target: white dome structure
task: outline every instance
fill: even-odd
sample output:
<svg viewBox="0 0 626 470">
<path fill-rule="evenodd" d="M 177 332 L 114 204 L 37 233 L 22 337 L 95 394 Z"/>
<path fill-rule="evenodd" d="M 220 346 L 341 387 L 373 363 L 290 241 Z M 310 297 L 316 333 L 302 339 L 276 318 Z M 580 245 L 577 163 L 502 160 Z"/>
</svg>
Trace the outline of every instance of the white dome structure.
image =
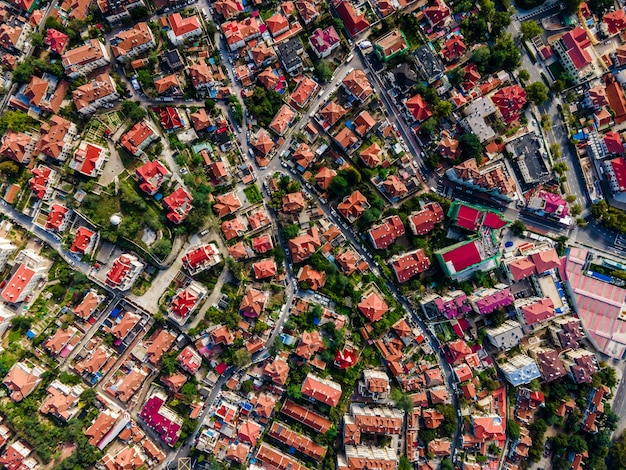
<svg viewBox="0 0 626 470">
<path fill-rule="evenodd" d="M 110 221 L 111 225 L 115 226 L 119 226 L 122 220 L 121 216 L 119 214 L 115 214 L 110 217 Z"/>
</svg>

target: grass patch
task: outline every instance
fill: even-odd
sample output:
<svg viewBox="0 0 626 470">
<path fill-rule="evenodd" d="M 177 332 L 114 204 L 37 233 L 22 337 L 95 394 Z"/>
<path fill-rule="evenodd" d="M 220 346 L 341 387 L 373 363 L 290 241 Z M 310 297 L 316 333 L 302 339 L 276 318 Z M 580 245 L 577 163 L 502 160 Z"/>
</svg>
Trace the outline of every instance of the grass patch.
<svg viewBox="0 0 626 470">
<path fill-rule="evenodd" d="M 556 79 L 554 80 L 559 79 L 560 76 L 565 73 L 565 70 L 559 61 L 556 61 L 548 66 L 553 78 Z"/>
<path fill-rule="evenodd" d="M 261 201 L 262 200 L 262 196 L 260 191 L 257 185 L 256 184 L 252 184 L 252 185 L 245 188 L 244 191 L 249 203 L 253 204 Z"/>
</svg>

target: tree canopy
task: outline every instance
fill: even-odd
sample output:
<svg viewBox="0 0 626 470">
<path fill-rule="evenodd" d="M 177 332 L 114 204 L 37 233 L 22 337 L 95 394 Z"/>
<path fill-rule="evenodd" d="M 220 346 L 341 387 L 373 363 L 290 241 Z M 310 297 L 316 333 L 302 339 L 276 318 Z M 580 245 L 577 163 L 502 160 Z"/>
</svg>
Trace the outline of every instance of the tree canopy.
<svg viewBox="0 0 626 470">
<path fill-rule="evenodd" d="M 528 101 L 537 105 L 541 105 L 548 100 L 548 89 L 544 83 L 540 82 L 535 82 L 527 85 L 525 89 Z"/>
</svg>

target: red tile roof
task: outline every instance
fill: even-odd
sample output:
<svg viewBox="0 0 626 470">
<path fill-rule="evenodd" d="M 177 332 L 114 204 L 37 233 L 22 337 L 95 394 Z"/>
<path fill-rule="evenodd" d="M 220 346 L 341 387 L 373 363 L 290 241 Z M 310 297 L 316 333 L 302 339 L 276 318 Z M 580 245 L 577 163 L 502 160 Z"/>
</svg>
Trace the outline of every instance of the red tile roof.
<svg viewBox="0 0 626 470">
<path fill-rule="evenodd" d="M 393 257 L 391 266 L 395 273 L 398 282 L 402 283 L 407 281 L 416 275 L 427 270 L 430 266 L 430 261 L 423 249 L 419 249 L 411 253 L 407 253 L 399 257 Z"/>
<path fill-rule="evenodd" d="M 375 292 L 371 292 L 368 296 L 364 297 L 357 306 L 360 312 L 371 322 L 375 322 L 381 319 L 389 309 L 385 301 Z"/>
<path fill-rule="evenodd" d="M 337 406 L 341 397 L 342 392 L 341 387 L 339 384 L 330 380 L 321 378 L 309 373 L 302 384 L 301 391 L 303 395 L 314 399 L 324 404 L 331 406 Z"/>
<path fill-rule="evenodd" d="M 181 186 L 169 195 L 162 199 L 163 206 L 168 210 L 167 217 L 172 223 L 179 224 L 185 220 L 192 208 L 191 204 L 193 200 L 192 196 Z"/>
<path fill-rule="evenodd" d="M 59 204 L 53 204 L 50 209 L 47 219 L 45 227 L 48 230 L 52 230 L 59 231 L 64 223 L 69 210 L 69 209 Z"/>
<path fill-rule="evenodd" d="M 164 400 L 156 395 L 148 399 L 140 413 L 140 417 L 142 418 L 146 425 L 157 432 L 165 443 L 172 447 L 177 443 L 180 434 L 181 424 L 171 419 L 171 412 L 164 414 L 161 409 L 164 404 Z"/>
<path fill-rule="evenodd" d="M 381 224 L 369 230 L 368 233 L 375 248 L 380 250 L 386 248 L 394 242 L 398 238 L 405 234 L 404 226 L 399 216 L 394 215 L 384 219 Z"/>
</svg>

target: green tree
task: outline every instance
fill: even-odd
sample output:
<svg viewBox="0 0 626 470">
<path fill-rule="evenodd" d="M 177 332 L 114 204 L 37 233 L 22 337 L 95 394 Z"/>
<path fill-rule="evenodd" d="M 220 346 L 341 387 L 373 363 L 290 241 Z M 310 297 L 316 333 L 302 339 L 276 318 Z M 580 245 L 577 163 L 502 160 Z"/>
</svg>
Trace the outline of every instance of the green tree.
<svg viewBox="0 0 626 470">
<path fill-rule="evenodd" d="M 552 126 L 552 120 L 549 115 L 546 113 L 541 115 L 541 126 L 545 131 L 549 130 Z"/>
<path fill-rule="evenodd" d="M 615 5 L 613 0 L 589 0 L 588 5 L 591 11 L 595 14 L 601 16 L 608 11 Z"/>
<path fill-rule="evenodd" d="M 550 145 L 549 150 L 551 155 L 554 160 L 559 159 L 562 155 L 561 148 L 560 144 L 556 143 L 554 143 Z M 564 168 L 567 168 L 566 164 Z M 567 169 L 563 170 L 567 172 Z M 558 163 L 554 165 L 558 165 Z"/>
<path fill-rule="evenodd" d="M 518 236 L 522 234 L 527 229 L 524 223 L 521 220 L 517 220 L 512 223 L 511 228 L 514 234 Z"/>
<path fill-rule="evenodd" d="M 521 434 L 521 429 L 520 425 L 516 421 L 512 419 L 508 419 L 506 423 L 506 429 L 508 437 L 512 440 L 516 440 L 520 438 Z"/>
<path fill-rule="evenodd" d="M 172 241 L 168 238 L 164 237 L 159 240 L 153 245 L 152 250 L 153 254 L 158 258 L 162 260 L 166 258 L 170 254 L 172 247 Z"/>
<path fill-rule="evenodd" d="M 438 127 L 437 121 L 432 117 L 422 123 L 419 128 L 421 132 L 427 135 L 432 135 Z"/>
<path fill-rule="evenodd" d="M 3 175 L 13 176 L 17 175 L 19 171 L 19 167 L 15 162 L 8 160 L 7 160 L 0 163 L 0 173 L 5 174 Z"/>
<path fill-rule="evenodd" d="M 332 71 L 327 61 L 321 59 L 315 67 L 315 75 L 322 83 L 326 83 L 330 81 L 332 77 Z"/>
<path fill-rule="evenodd" d="M 289 225 L 285 225 L 281 226 L 280 230 L 282 235 L 287 239 L 292 239 L 298 236 L 299 230 L 299 226 L 296 224 L 291 224 Z"/>
<path fill-rule="evenodd" d="M 403 410 L 408 413 L 412 412 L 414 407 L 413 403 L 410 397 L 402 392 L 402 389 L 396 388 L 392 391 L 390 396 L 396 407 Z"/>
<path fill-rule="evenodd" d="M 540 105 L 547 101 L 548 97 L 548 89 L 543 82 L 535 82 L 528 85 L 525 89 L 528 101 L 537 105 Z"/>
<path fill-rule="evenodd" d="M 254 384 L 252 380 L 247 380 L 243 382 L 242 383 L 240 389 L 242 393 L 246 394 L 246 395 L 254 390 Z"/>
<path fill-rule="evenodd" d="M 444 458 L 441 462 L 440 466 L 440 470 L 454 470 L 454 466 L 452 462 L 451 462 L 449 458 Z"/>
<path fill-rule="evenodd" d="M 468 133 L 463 135 L 458 139 L 461 150 L 463 157 L 467 159 L 480 157 L 482 154 L 482 146 L 479 139 L 476 135 L 472 133 Z"/>
<path fill-rule="evenodd" d="M 252 358 L 250 353 L 247 349 L 243 348 L 237 350 L 233 355 L 232 360 L 232 364 L 238 367 L 242 367 L 250 363 Z"/>
<path fill-rule="evenodd" d="M 523 39 L 527 41 L 532 39 L 542 34 L 543 30 L 534 20 L 528 20 L 521 23 L 521 30 Z"/>
<path fill-rule="evenodd" d="M 350 191 L 350 186 L 348 182 L 345 178 L 340 175 L 336 175 L 331 181 L 329 188 L 329 192 L 341 198 L 347 195 Z"/>
<path fill-rule="evenodd" d="M 34 47 L 41 48 L 44 46 L 44 42 L 43 35 L 37 31 L 34 31 L 30 33 L 30 41 L 32 46 Z"/>
<path fill-rule="evenodd" d="M 405 456 L 401 456 L 399 461 L 398 470 L 412 470 L 412 466 L 410 462 Z"/>
<path fill-rule="evenodd" d="M 518 75 L 519 79 L 524 82 L 529 80 L 530 79 L 530 75 L 528 71 L 525 69 L 521 69 L 520 71 L 519 69 Z"/>
<path fill-rule="evenodd" d="M 448 118 L 451 114 L 453 109 L 452 105 L 449 101 L 441 100 L 433 107 L 433 116 L 439 121 Z"/>
</svg>

